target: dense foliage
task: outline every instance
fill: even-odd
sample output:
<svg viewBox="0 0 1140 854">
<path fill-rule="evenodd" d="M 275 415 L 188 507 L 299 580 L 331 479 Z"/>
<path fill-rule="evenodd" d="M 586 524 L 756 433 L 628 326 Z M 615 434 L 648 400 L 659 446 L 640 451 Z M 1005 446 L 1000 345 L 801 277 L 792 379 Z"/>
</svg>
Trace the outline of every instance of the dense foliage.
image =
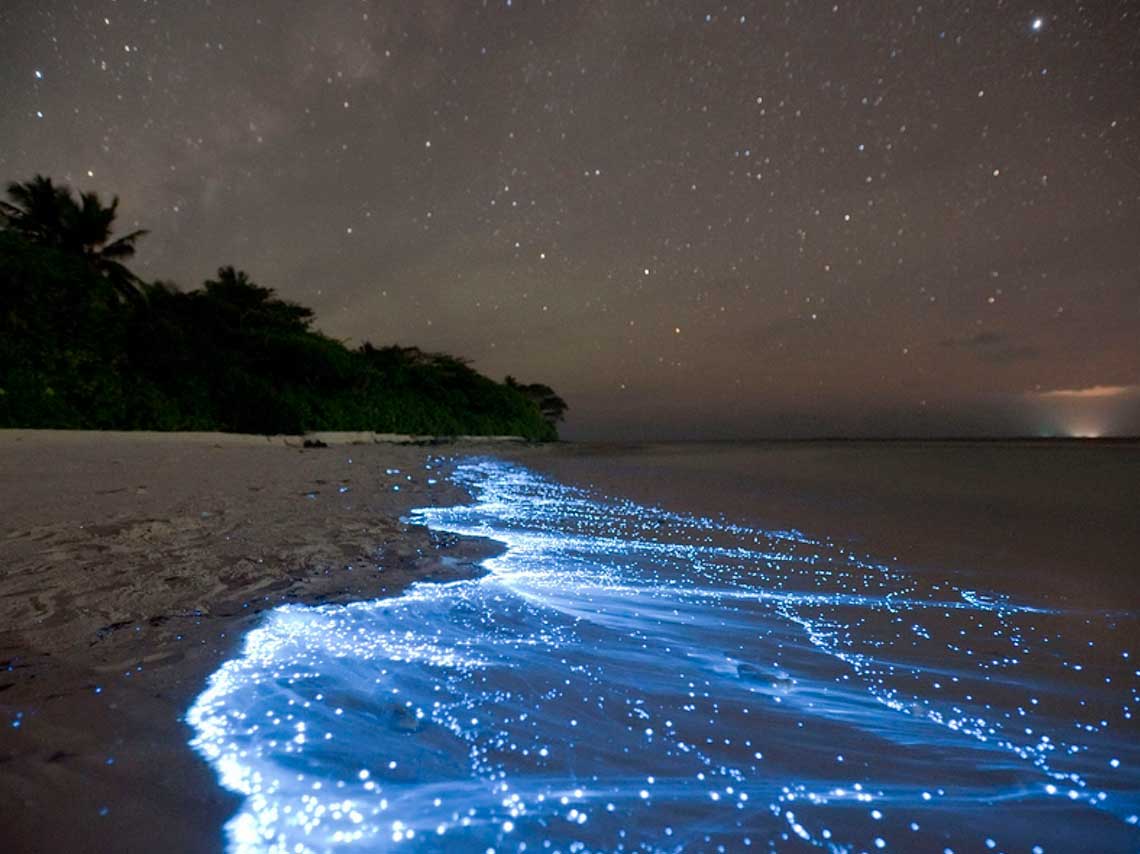
<svg viewBox="0 0 1140 854">
<path fill-rule="evenodd" d="M 350 348 L 312 329 L 312 310 L 278 298 L 233 267 L 224 267 L 200 289 L 183 292 L 167 284 L 141 282 L 123 265 L 141 232 L 110 240 L 116 202 L 104 207 L 93 193 L 75 200 L 70 191 L 40 177 L 8 188 L 11 202 L 0 204 L 0 426 L 106 429 L 215 430 L 260 433 L 298 433 L 315 430 L 365 430 L 426 435 L 514 435 L 543 440 L 553 439 L 566 405 L 546 386 L 495 382 L 472 369 L 463 359 L 400 346 Z"/>
</svg>

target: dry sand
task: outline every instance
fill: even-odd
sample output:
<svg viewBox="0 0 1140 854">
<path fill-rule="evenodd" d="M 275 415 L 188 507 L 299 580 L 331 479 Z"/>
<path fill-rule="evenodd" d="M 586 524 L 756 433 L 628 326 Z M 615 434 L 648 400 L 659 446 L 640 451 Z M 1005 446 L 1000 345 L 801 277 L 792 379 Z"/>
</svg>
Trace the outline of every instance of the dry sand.
<svg viewBox="0 0 1140 854">
<path fill-rule="evenodd" d="M 410 507 L 461 501 L 465 496 L 443 483 L 428 487 L 425 461 L 450 449 L 374 443 L 306 449 L 263 438 L 208 434 L 107 434 L 46 431 L 0 431 L 0 851 L 217 851 L 221 845 L 221 825 L 237 802 L 218 788 L 208 767 L 185 746 L 190 733 L 180 718 L 215 668 L 232 654 L 261 611 L 286 602 L 342 602 L 394 593 L 416 580 L 446 579 L 477 571 L 475 562 L 490 550 L 486 543 L 433 544 L 425 530 L 401 524 L 398 517 Z"/>
</svg>

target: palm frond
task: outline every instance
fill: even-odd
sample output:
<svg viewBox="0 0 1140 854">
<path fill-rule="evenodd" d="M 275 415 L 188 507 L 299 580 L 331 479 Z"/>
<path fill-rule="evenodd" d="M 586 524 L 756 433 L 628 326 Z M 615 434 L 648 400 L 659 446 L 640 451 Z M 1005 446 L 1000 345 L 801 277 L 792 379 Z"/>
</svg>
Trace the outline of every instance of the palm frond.
<svg viewBox="0 0 1140 854">
<path fill-rule="evenodd" d="M 129 258 L 136 253 L 135 241 L 150 232 L 146 229 L 138 229 L 119 238 L 103 246 L 99 253 L 102 257 L 114 259 L 121 258 Z"/>
</svg>

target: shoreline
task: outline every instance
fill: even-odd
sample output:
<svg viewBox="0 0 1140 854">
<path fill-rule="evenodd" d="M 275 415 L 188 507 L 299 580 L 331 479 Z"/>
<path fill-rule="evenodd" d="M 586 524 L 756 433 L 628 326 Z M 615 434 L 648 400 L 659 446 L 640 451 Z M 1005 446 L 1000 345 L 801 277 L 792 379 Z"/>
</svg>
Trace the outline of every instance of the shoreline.
<svg viewBox="0 0 1140 854">
<path fill-rule="evenodd" d="M 335 604 L 397 595 L 416 581 L 446 581 L 479 574 L 478 562 L 495 553 L 497 545 L 472 539 L 444 543 L 400 519 L 411 507 L 469 501 L 465 492 L 424 470 L 434 449 L 392 443 L 308 448 L 222 434 L 107 434 L 64 431 L 0 431 L 0 796 L 6 805 L 3 840 L 12 851 L 151 850 L 157 838 L 169 852 L 220 851 L 223 825 L 241 799 L 221 788 L 211 768 L 190 748 L 185 713 L 220 664 L 234 655 L 263 612 L 282 604 Z M 497 443 L 463 442 L 465 451 Z"/>
<path fill-rule="evenodd" d="M 685 459 L 653 460 L 644 466 L 662 511 L 639 501 L 582 490 L 563 476 L 536 479 L 499 460 L 475 460 L 462 475 L 478 504 L 430 511 L 422 519 L 443 536 L 485 535 L 509 545 L 486 579 L 453 587 L 421 588 L 419 595 L 325 612 L 297 611 L 267 623 L 196 708 L 194 719 L 216 766 L 254 792 L 238 816 L 248 840 L 263 830 L 291 845 L 384 848 L 387 837 L 429 850 L 479 851 L 524 846 L 657 849 L 664 838 L 680 849 L 756 839 L 772 847 L 789 838 L 784 812 L 806 810 L 801 839 L 861 848 L 876 831 L 914 850 L 983 848 L 985 839 L 1003 839 L 1005 848 L 1077 850 L 1082 839 L 1097 838 L 1105 850 L 1127 850 L 1135 840 L 1135 777 L 1129 655 L 1136 614 L 1084 610 L 1067 597 L 1048 610 L 1026 603 L 1041 575 L 1023 571 L 1009 590 L 969 584 L 944 567 L 927 575 L 862 559 L 834 542 L 807 540 L 685 508 L 705 499 L 742 509 L 753 504 L 737 459 L 723 472 L 737 480 L 696 495 L 715 462 L 705 454 L 687 461 L 698 477 L 687 479 Z M 883 457 L 824 461 L 825 480 L 843 488 L 870 467 L 893 490 L 902 470 L 922 492 L 963 472 L 961 452 L 923 457 L 895 451 L 895 471 Z M 1017 530 L 1036 532 L 1041 518 L 1018 509 L 1009 478 L 1027 473 L 1025 451 L 1000 464 L 972 449 L 986 503 Z M 578 481 L 597 472 L 617 488 L 622 462 L 607 458 L 562 466 Z M 834 792 L 854 783 L 885 806 L 877 815 L 863 798 L 826 800 L 817 811 L 804 792 Z M 958 514 L 937 522 L 923 514 L 920 536 L 971 536 Z M 756 460 L 750 471 L 802 470 L 810 459 Z M 1012 800 L 1009 817 L 994 818 L 987 804 Z M 1016 496 L 1034 483 L 1014 478 Z M 1053 781 L 1070 779 L 1072 796 Z"/>
<path fill-rule="evenodd" d="M 1127 568 L 1140 548 L 1140 531 L 1130 513 L 1137 449 L 1088 442 L 1089 454 L 1020 444 L 794 444 L 561 443 L 341 444 L 304 448 L 258 436 L 0 431 L 0 794 L 6 806 L 0 841 L 18 851 L 153 851 L 155 839 L 171 852 L 222 851 L 223 825 L 240 804 L 187 742 L 193 734 L 182 719 L 220 664 L 232 658 L 265 611 L 283 603 L 334 604 L 396 596 L 417 580 L 448 581 L 480 574 L 478 563 L 501 548 L 491 540 L 442 537 L 399 521 L 414 506 L 467 504 L 472 498 L 445 478 L 453 457 L 484 454 L 523 465 L 560 483 L 683 513 L 729 514 L 733 519 L 771 529 L 795 528 L 882 560 L 896 555 L 909 570 L 1001 592 L 1003 579 L 1017 582 L 1011 592 L 1073 603 L 1132 602 L 1130 573 L 1094 572 L 1096 566 Z"/>
</svg>

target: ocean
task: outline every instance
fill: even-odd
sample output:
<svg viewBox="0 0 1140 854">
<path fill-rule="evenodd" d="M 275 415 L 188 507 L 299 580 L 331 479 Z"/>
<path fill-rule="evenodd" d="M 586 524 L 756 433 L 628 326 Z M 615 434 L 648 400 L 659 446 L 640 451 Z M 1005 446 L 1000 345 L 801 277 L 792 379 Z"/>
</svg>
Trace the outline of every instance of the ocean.
<svg viewBox="0 0 1140 854">
<path fill-rule="evenodd" d="M 759 851 L 1107 852 L 1140 850 L 1140 673 L 1136 597 L 1136 446 L 1107 447 L 837 443 L 833 445 L 738 444 L 571 448 L 494 458 L 438 459 L 416 478 L 446 476 L 469 492 L 471 503 L 415 509 L 407 521 L 430 528 L 443 555 L 462 537 L 487 538 L 497 547 L 478 578 L 415 586 L 401 596 L 341 606 L 285 606 L 274 610 L 212 678 L 187 715 L 195 748 L 244 802 L 225 830 L 228 851 L 714 852 Z"/>
</svg>

